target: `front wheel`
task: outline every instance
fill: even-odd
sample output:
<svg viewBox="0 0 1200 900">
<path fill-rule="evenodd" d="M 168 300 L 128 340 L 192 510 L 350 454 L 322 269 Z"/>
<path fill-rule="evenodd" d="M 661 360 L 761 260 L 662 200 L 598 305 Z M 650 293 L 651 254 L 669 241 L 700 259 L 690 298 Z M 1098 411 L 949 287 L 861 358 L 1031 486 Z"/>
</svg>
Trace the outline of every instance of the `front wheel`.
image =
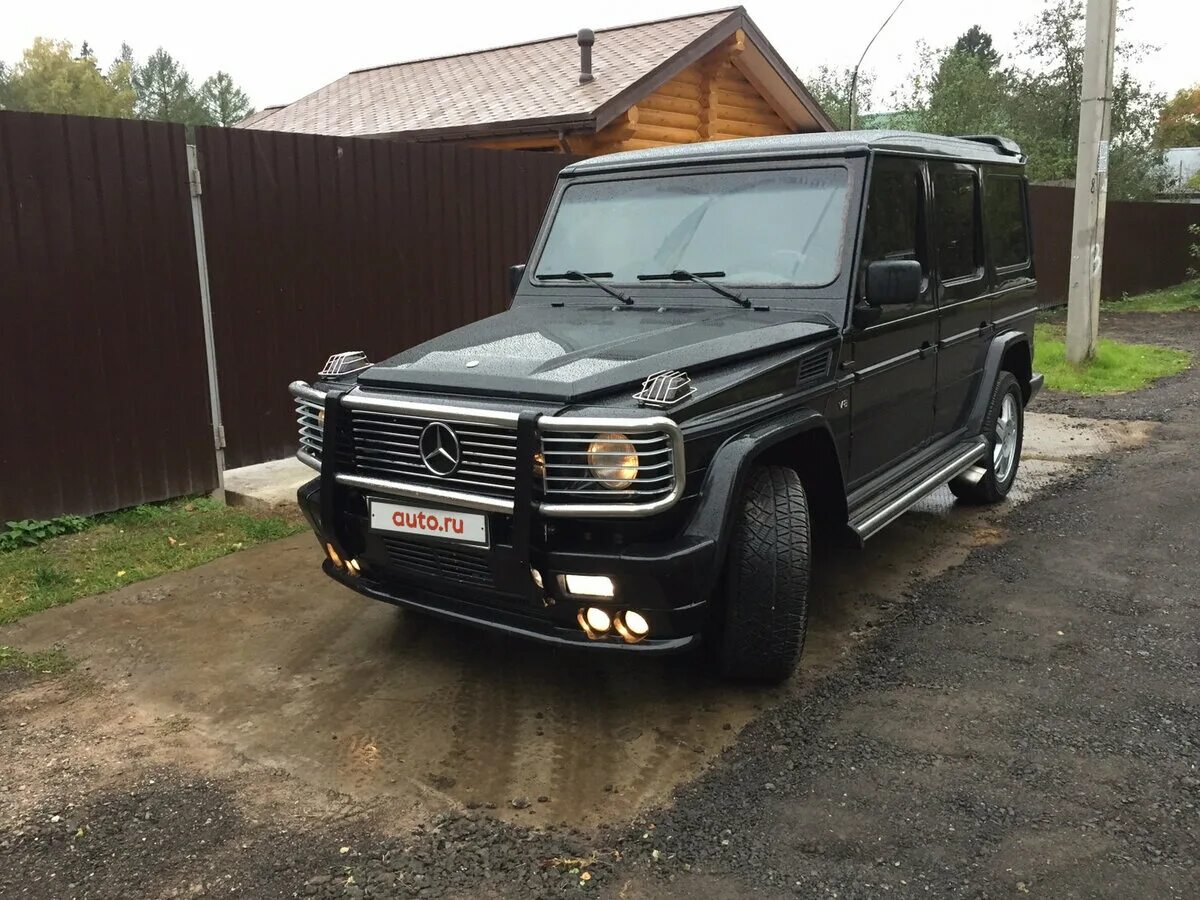
<svg viewBox="0 0 1200 900">
<path fill-rule="evenodd" d="M 807 625 L 811 535 L 807 497 L 797 472 L 782 466 L 763 466 L 752 469 L 737 512 L 725 574 L 725 615 L 717 646 L 719 667 L 723 675 L 733 679 L 777 683 L 789 677 L 801 655 Z"/>
<path fill-rule="evenodd" d="M 983 435 L 988 441 L 988 452 L 977 468 L 983 468 L 983 475 L 975 480 L 965 473 L 948 483 L 952 493 L 963 502 L 977 504 L 997 503 L 1006 497 L 1016 478 L 1023 442 L 1023 402 L 1020 386 L 1013 374 L 1006 371 L 1001 373 L 994 387 L 992 398 L 984 418 Z"/>
</svg>

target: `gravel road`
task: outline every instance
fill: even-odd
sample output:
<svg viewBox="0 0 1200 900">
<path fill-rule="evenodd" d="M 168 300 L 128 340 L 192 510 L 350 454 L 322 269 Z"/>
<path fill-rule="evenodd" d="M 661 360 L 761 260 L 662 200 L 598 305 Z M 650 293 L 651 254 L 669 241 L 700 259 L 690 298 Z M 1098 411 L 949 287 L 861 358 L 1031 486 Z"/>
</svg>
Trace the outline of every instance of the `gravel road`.
<svg viewBox="0 0 1200 900">
<path fill-rule="evenodd" d="M 22 760 L 22 766 L 0 764 L 0 897 L 246 896 L 251 897 L 521 897 L 587 893 L 626 898 L 718 896 L 939 897 L 1200 897 L 1200 514 L 1199 510 L 1200 376 L 1190 372 L 1159 388 L 1107 401 L 1047 397 L 1044 410 L 1161 421 L 1148 446 L 1118 453 L 1008 514 L 995 541 L 981 542 L 962 563 L 903 592 L 854 626 L 860 640 L 790 689 L 755 697 L 750 721 L 667 799 L 595 826 L 523 825 L 524 813 L 553 806 L 555 797 L 515 796 L 506 804 L 447 802 L 408 818 L 387 818 L 364 797 L 313 789 L 285 772 L 235 758 L 206 759 L 187 741 L 188 725 L 162 715 L 123 724 L 125 738 L 99 758 L 82 750 L 108 714 L 104 693 L 86 674 L 34 681 L 10 675 L 0 685 L 0 758 Z M 1105 330 L 1200 350 L 1200 317 L 1127 315 L 1105 321 Z M 56 703 L 75 710 L 71 721 L 33 717 Z M 80 722 L 80 709 L 94 708 L 94 721 Z"/>
</svg>

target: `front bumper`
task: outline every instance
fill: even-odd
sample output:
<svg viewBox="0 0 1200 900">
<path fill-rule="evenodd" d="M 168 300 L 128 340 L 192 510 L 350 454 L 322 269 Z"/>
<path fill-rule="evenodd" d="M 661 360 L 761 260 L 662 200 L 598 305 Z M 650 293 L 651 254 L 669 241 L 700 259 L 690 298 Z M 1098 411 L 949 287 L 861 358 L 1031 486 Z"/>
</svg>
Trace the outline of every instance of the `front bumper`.
<svg viewBox="0 0 1200 900">
<path fill-rule="evenodd" d="M 376 532 L 369 527 L 367 495 L 339 486 L 337 503 L 333 505 L 339 548 L 358 562 L 362 574 L 352 575 L 326 560 L 322 570 L 336 581 L 368 597 L 455 621 L 553 645 L 638 653 L 671 653 L 696 644 L 707 622 L 715 545 L 708 539 L 691 537 L 640 545 L 633 544 L 613 552 L 550 550 L 518 537 L 513 517 L 489 513 L 490 548 L 483 550 L 427 539 Z M 650 635 L 636 643 L 627 643 L 614 633 L 590 640 L 576 621 L 580 608 L 636 609 L 650 624 Z M 565 573 L 609 576 L 618 586 L 611 601 L 567 595 L 558 576 Z M 321 482 L 317 478 L 298 491 L 299 504 L 322 546 L 330 537 L 330 529 L 322 519 Z M 536 586 L 530 568 L 542 573 L 543 588 Z"/>
</svg>

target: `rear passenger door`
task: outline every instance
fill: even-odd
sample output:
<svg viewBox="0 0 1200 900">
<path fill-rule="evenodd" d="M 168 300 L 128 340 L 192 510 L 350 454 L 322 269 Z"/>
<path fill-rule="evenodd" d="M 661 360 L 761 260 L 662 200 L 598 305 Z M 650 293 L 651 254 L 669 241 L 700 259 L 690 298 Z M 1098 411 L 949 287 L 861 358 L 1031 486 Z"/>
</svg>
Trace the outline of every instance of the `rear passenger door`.
<svg viewBox="0 0 1200 900">
<path fill-rule="evenodd" d="M 939 435 L 951 433 L 964 425 L 981 376 L 992 324 L 989 291 L 983 245 L 980 175 L 976 166 L 961 163 L 931 162 L 929 166 L 932 195 L 935 268 L 935 288 L 939 308 L 938 321 L 937 383 L 934 430 Z"/>
</svg>

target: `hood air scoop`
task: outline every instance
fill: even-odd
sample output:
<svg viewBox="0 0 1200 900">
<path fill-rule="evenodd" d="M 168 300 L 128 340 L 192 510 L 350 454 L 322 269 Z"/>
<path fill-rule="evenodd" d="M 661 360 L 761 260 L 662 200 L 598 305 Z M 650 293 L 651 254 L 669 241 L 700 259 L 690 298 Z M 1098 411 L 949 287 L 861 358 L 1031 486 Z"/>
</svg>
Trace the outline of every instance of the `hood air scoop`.
<svg viewBox="0 0 1200 900">
<path fill-rule="evenodd" d="M 665 408 L 687 399 L 695 393 L 689 376 L 684 372 L 671 370 L 655 373 L 646 378 L 640 390 L 632 396 L 643 407 Z"/>
</svg>

